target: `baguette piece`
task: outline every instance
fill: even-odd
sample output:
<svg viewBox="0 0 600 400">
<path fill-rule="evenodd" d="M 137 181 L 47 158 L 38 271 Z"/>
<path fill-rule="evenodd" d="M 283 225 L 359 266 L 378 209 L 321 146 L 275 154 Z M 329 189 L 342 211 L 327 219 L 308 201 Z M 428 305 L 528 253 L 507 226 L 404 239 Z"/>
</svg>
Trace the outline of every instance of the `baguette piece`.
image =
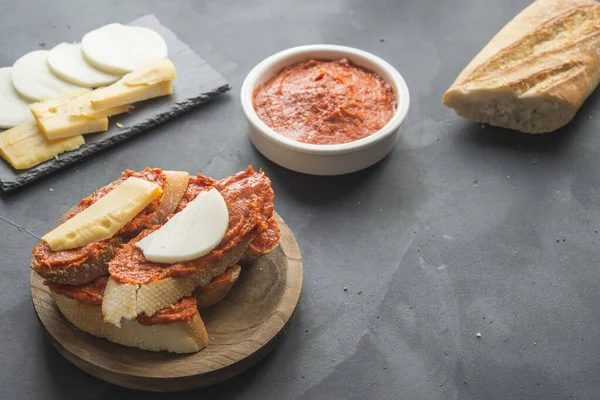
<svg viewBox="0 0 600 400">
<path fill-rule="evenodd" d="M 160 324 L 156 323 L 155 317 L 139 316 L 135 319 L 124 321 L 120 329 L 103 320 L 101 305 L 107 282 L 109 277 L 102 277 L 83 285 L 75 286 L 57 284 L 45 281 L 45 285 L 49 287 L 59 309 L 66 319 L 79 329 L 92 335 L 120 344 L 145 350 L 158 351 L 164 350 L 176 353 L 184 353 L 197 352 L 208 345 L 208 335 L 202 320 L 197 310 L 213 306 L 225 297 L 239 277 L 241 269 L 239 265 L 227 268 L 223 274 L 214 278 L 205 287 L 198 287 L 194 293 L 196 314 L 189 320 L 177 320 L 172 322 L 163 320 Z M 186 313 L 190 305 L 180 308 L 179 313 L 183 308 Z M 169 308 L 162 311 L 164 319 L 164 314 L 173 308 Z"/>
<path fill-rule="evenodd" d="M 224 273 L 227 267 L 238 263 L 246 251 L 251 239 L 247 239 L 241 242 L 218 261 L 210 263 L 195 273 L 182 277 L 170 277 L 145 284 L 139 284 L 121 283 L 112 277 L 108 281 L 102 304 L 102 310 L 105 321 L 120 328 L 122 319 L 130 320 L 141 314 L 152 315 L 159 310 L 168 307 L 184 297 L 190 296 L 198 286 L 205 286 L 214 278 Z"/>
<path fill-rule="evenodd" d="M 125 321 L 120 328 L 103 321 L 101 306 L 96 304 L 84 303 L 51 290 L 52 295 L 59 309 L 66 319 L 77 328 L 94 336 L 107 339 L 112 342 L 127 346 L 153 351 L 167 351 L 175 353 L 191 353 L 199 351 L 208 345 L 208 335 L 204 324 L 198 312 L 188 321 L 179 321 L 170 323 L 150 325 L 143 325 L 136 319 Z"/>
<path fill-rule="evenodd" d="M 198 309 L 203 309 L 211 307 L 215 305 L 223 299 L 229 292 L 237 280 L 241 272 L 241 268 L 238 264 L 232 267 L 228 267 L 223 274 L 212 279 L 207 285 L 198 287 L 194 292 L 194 296 L 196 297 Z"/>
<path fill-rule="evenodd" d="M 31 269 L 33 270 L 44 279 L 58 284 L 79 285 L 92 281 L 99 277 L 107 274 L 108 270 L 108 262 L 115 256 L 115 251 L 123 242 L 122 238 L 118 237 L 114 237 L 105 241 L 107 245 L 101 247 L 99 251 L 92 257 L 88 258 L 85 262 L 79 265 L 62 268 L 46 268 L 34 258 L 30 264 Z"/>
<path fill-rule="evenodd" d="M 70 253 L 81 252 L 80 256 L 85 258 L 85 261 L 79 264 L 72 264 L 62 265 L 57 268 L 51 268 L 44 264 L 44 260 L 34 258 L 29 265 L 33 270 L 45 279 L 54 283 L 74 285 L 80 285 L 91 281 L 101 276 L 108 274 L 108 262 L 114 257 L 116 248 L 125 242 L 123 237 L 117 235 L 104 241 L 101 246 L 86 246 L 82 248 L 65 251 L 65 254 Z M 153 213 L 151 223 L 156 224 L 164 223 L 168 215 L 172 213 L 185 193 L 189 179 L 189 174 L 185 172 L 173 171 L 164 171 L 166 180 L 158 207 Z M 67 213 L 56 222 L 55 227 L 61 224 L 66 220 L 70 213 Z M 45 245 L 40 243 L 36 247 Z"/>
<path fill-rule="evenodd" d="M 513 19 L 496 35 L 466 67 L 444 95 L 442 101 L 445 106 L 453 109 L 458 115 L 477 121 L 534 134 L 555 131 L 569 122 L 600 81 L 600 4 L 593 0 L 537 0 Z"/>
<path fill-rule="evenodd" d="M 270 179 L 261 172 L 256 172 L 250 166 L 244 171 L 218 181 L 199 175 L 191 179 L 185 194 L 175 212 L 180 211 L 201 192 L 215 188 L 220 192 L 226 202 L 229 213 L 229 224 L 223 239 L 210 253 L 196 259 L 172 264 L 154 263 L 145 259 L 142 251 L 135 244 L 152 232 L 154 228 L 149 228 L 121 247 L 109 265 L 110 279 L 107 286 L 102 307 L 105 320 L 118 326 L 123 318 L 132 319 L 141 314 L 151 315 L 158 310 L 167 307 L 183 297 L 190 296 L 197 286 L 206 286 L 214 277 L 222 274 L 228 266 L 235 265 L 242 258 L 251 242 L 269 228 L 269 220 L 273 215 L 273 192 Z"/>
</svg>

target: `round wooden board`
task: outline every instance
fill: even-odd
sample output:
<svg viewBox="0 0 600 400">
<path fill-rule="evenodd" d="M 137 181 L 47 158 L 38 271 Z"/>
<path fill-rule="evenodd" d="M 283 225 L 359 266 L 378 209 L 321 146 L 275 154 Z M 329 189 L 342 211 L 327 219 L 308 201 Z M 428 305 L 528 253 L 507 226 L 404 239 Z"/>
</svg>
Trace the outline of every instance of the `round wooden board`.
<svg viewBox="0 0 600 400">
<path fill-rule="evenodd" d="M 273 347 L 294 316 L 301 292 L 303 276 L 303 270 L 300 252 L 296 241 L 290 229 L 280 217 L 276 215 L 281 232 L 281 239 L 278 248 L 250 265 L 243 265 L 239 279 L 227 297 L 211 309 L 200 311 L 209 335 L 209 346 L 200 352 L 188 355 L 179 355 L 162 352 L 156 353 L 122 346 L 90 335 L 77 329 L 62 316 L 43 281 L 36 273 L 31 272 L 31 291 L 34 307 L 40 322 L 58 351 L 77 367 L 102 380 L 128 388 L 153 391 L 173 391 L 193 389 L 220 382 L 244 371 L 266 356 Z"/>
</svg>

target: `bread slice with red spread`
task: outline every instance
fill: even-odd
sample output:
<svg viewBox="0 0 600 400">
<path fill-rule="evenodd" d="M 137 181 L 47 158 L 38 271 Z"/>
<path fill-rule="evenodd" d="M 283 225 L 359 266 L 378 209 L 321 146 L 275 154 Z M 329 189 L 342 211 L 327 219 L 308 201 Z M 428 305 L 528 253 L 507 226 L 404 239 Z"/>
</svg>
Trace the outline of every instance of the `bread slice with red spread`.
<svg viewBox="0 0 600 400">
<path fill-rule="evenodd" d="M 66 319 L 77 328 L 94 336 L 107 339 L 112 342 L 126 346 L 153 351 L 167 351 L 175 353 L 191 353 L 199 351 L 208 345 L 208 335 L 204 324 L 200 316 L 195 297 L 185 297 L 172 306 L 158 311 L 153 316 L 140 315 L 135 319 L 124 321 L 120 328 L 103 321 L 101 305 L 108 276 L 104 276 L 86 284 L 77 286 L 64 285 L 48 282 L 44 283 L 49 287 L 59 309 Z"/>
<path fill-rule="evenodd" d="M 110 278 L 107 285 L 102 308 L 105 321 L 120 327 L 122 319 L 132 320 L 141 314 L 152 315 L 159 310 L 174 304 L 181 298 L 190 296 L 197 286 L 205 286 L 215 277 L 223 274 L 227 267 L 235 264 L 245 255 L 250 244 L 268 230 L 273 216 L 273 193 L 270 180 L 261 172 L 256 172 L 250 167 L 244 171 L 219 181 L 199 175 L 190 179 L 187 189 L 175 212 L 180 211 L 201 192 L 214 188 L 219 191 L 227 206 L 229 217 L 228 228 L 222 240 L 209 254 L 193 260 L 171 264 L 163 264 L 147 261 L 136 243 L 160 227 L 153 227 L 146 230 L 126 244 L 120 246 L 114 257 L 109 263 Z"/>
<path fill-rule="evenodd" d="M 147 168 L 141 172 L 125 171 L 119 179 L 93 193 L 80 201 L 76 207 L 57 222 L 56 226 L 86 209 L 130 177 L 134 177 L 155 183 L 163 188 L 163 194 L 146 207 L 133 219 L 111 238 L 98 242 L 91 243 L 75 249 L 56 251 L 51 250 L 48 244 L 43 241 L 34 247 L 33 252 L 34 257 L 30 264 L 31 268 L 46 280 L 63 284 L 78 285 L 86 283 L 108 273 L 108 262 L 114 257 L 116 248 L 138 234 L 143 230 L 155 224 L 162 224 L 178 205 L 187 188 L 189 177 L 187 172 L 168 171 Z"/>
<path fill-rule="evenodd" d="M 230 291 L 240 275 L 241 269 L 240 265 L 235 265 L 235 266 L 227 268 L 223 274 L 214 278 L 205 286 L 200 286 L 193 292 L 197 302 L 198 309 L 203 309 L 211 307 L 220 302 Z"/>
<path fill-rule="evenodd" d="M 245 264 L 251 264 L 259 258 L 273 251 L 278 245 L 280 237 L 280 231 L 275 218 L 271 217 L 268 222 L 269 224 L 268 228 L 255 238 L 250 244 L 240 263 Z"/>
<path fill-rule="evenodd" d="M 64 317 L 77 328 L 94 336 L 106 339 L 118 344 L 153 351 L 167 351 L 177 353 L 186 353 L 197 352 L 208 345 L 208 335 L 198 310 L 214 306 L 227 295 L 237 280 L 241 270 L 239 265 L 227 268 L 223 274 L 215 278 L 207 285 L 196 289 L 193 297 L 183 298 L 173 306 L 160 310 L 152 316 L 140 315 L 135 320 L 124 321 L 121 328 L 105 322 L 102 317 L 101 306 L 108 276 L 104 276 L 82 285 L 76 286 L 58 284 L 46 281 L 44 284 L 49 287 L 51 293 Z"/>
</svg>

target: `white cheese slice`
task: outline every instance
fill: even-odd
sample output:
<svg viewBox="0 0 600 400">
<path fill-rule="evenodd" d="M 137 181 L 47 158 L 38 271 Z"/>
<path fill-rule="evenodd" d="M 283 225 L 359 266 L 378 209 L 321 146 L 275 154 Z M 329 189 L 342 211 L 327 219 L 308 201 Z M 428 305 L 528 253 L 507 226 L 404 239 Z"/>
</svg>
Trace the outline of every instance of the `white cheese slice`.
<svg viewBox="0 0 600 400">
<path fill-rule="evenodd" d="M 159 185 L 134 177 L 130 177 L 93 204 L 41 238 L 55 251 L 68 250 L 110 238 L 129 222 L 154 200 L 162 194 L 163 190 Z"/>
<path fill-rule="evenodd" d="M 6 68 L 0 68 L 0 128 L 11 128 L 34 119 L 30 112 L 28 102 L 21 98 L 15 90 L 12 84 L 12 70 L 11 66 Z"/>
<path fill-rule="evenodd" d="M 167 58 L 168 54 L 167 46 L 163 38 L 157 33 L 149 28 L 129 26 L 114 23 L 102 27 L 88 33 L 84 36 L 81 42 L 83 55 L 87 61 L 95 67 L 103 71 L 114 74 L 124 74 L 132 71 L 150 61 Z"/>
<path fill-rule="evenodd" d="M 87 62 L 83 56 L 80 43 L 61 43 L 53 48 L 50 52 L 48 58 L 48 64 L 53 73 L 62 79 L 70 83 L 90 88 L 95 88 L 109 85 L 120 79 L 121 75 L 109 74 L 100 70 L 95 68 Z"/>
<path fill-rule="evenodd" d="M 136 246 L 142 250 L 144 255 L 147 260 L 154 262 L 171 264 L 195 259 L 206 255 L 220 243 L 226 233 L 229 222 L 229 216 L 227 206 L 219 191 L 214 189 L 202 192 L 180 212 L 176 214 L 160 228 L 138 242 Z"/>
<path fill-rule="evenodd" d="M 39 102 L 45 97 L 57 97 L 64 93 L 82 89 L 82 87 L 65 82 L 52 73 L 48 65 L 48 57 L 49 51 L 45 50 L 38 50 L 26 54 L 17 60 L 13 66 L 12 71 L 12 82 L 15 89 L 19 94 L 27 100 L 34 102 Z"/>
</svg>

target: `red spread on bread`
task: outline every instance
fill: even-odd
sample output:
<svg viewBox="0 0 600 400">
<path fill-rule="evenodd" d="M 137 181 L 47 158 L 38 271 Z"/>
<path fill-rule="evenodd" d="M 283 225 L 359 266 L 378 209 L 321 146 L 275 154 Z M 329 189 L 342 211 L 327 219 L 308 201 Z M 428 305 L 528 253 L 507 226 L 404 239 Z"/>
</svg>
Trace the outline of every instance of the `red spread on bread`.
<svg viewBox="0 0 600 400">
<path fill-rule="evenodd" d="M 221 285 L 229 283 L 233 280 L 234 267 L 228 267 L 224 273 L 214 278 L 205 286 L 201 286 L 195 289 L 199 292 L 205 292 L 221 286 Z"/>
<path fill-rule="evenodd" d="M 254 239 L 250 244 L 248 250 L 252 253 L 256 255 L 261 255 L 271 251 L 278 242 L 280 238 L 280 231 L 276 221 L 274 217 L 269 218 L 269 227 Z"/>
<path fill-rule="evenodd" d="M 153 214 L 157 209 L 160 203 L 160 197 L 151 203 L 126 225 L 113 237 L 100 242 L 96 242 L 74 249 L 58 251 L 52 251 L 47 243 L 42 241 L 33 248 L 34 261 L 38 268 L 47 269 L 72 268 L 81 265 L 90 259 L 97 257 L 99 253 L 112 245 L 117 244 L 134 236 L 151 225 Z M 162 170 L 147 168 L 140 172 L 125 170 L 120 179 L 96 191 L 79 202 L 76 209 L 67 216 L 68 219 L 83 211 L 130 177 L 134 177 L 148 181 L 164 187 L 166 181 L 166 177 Z"/>
<path fill-rule="evenodd" d="M 137 320 L 140 324 L 148 326 L 162 324 L 187 321 L 191 320 L 198 311 L 197 306 L 197 302 L 195 297 L 187 297 L 181 299 L 175 305 L 158 311 L 153 316 L 147 316 L 144 314 L 137 316 Z"/>
<path fill-rule="evenodd" d="M 104 293 L 108 280 L 109 276 L 102 276 L 86 284 L 75 286 L 62 284 L 58 284 L 47 281 L 44 281 L 44 285 L 49 287 L 53 292 L 64 295 L 68 297 L 76 300 L 82 303 L 96 305 L 101 305 L 102 303 Z"/>
<path fill-rule="evenodd" d="M 101 306 L 105 289 L 109 278 L 108 276 L 103 276 L 85 284 L 76 286 L 57 284 L 46 281 L 43 284 L 47 286 L 54 292 L 86 304 Z M 137 321 L 141 324 L 146 326 L 188 321 L 198 312 L 195 297 L 187 297 L 178 301 L 175 305 L 158 311 L 153 316 L 147 316 L 143 314 L 137 317 Z"/>
<path fill-rule="evenodd" d="M 242 242 L 249 239 L 253 240 L 269 229 L 269 221 L 273 215 L 273 200 L 274 196 L 270 180 L 263 173 L 257 172 L 250 167 L 244 171 L 220 181 L 215 181 L 200 175 L 195 178 L 190 178 L 187 191 L 176 211 L 180 211 L 201 192 L 215 188 L 221 193 L 227 206 L 229 215 L 229 224 L 226 232 L 220 243 L 207 255 L 190 261 L 176 263 L 171 265 L 151 262 L 146 260 L 141 250 L 135 246 L 135 243 L 161 227 L 155 226 L 144 231 L 128 243 L 120 247 L 116 255 L 109 264 L 109 270 L 111 277 L 121 283 L 142 284 L 171 277 L 182 277 L 196 272 L 211 262 L 216 262 Z"/>
</svg>

